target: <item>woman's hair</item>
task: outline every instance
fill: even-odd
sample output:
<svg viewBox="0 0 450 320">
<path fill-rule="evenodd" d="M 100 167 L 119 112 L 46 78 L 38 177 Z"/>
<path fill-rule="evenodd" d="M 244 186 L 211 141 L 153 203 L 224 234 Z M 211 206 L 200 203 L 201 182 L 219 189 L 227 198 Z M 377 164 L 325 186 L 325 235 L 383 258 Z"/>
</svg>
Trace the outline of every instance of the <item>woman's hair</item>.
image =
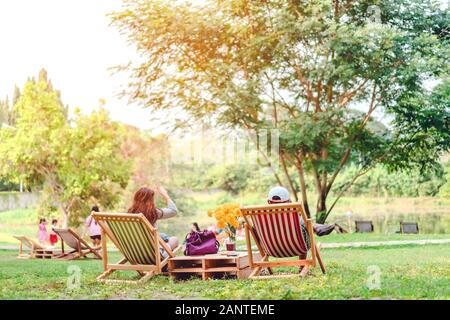
<svg viewBox="0 0 450 320">
<path fill-rule="evenodd" d="M 154 196 L 155 192 L 149 188 L 143 187 L 136 192 L 134 196 L 133 202 L 131 206 L 128 210 L 128 213 L 136 213 L 134 214 L 142 213 L 153 226 L 158 218 L 158 211 L 155 205 L 154 200 Z"/>
<path fill-rule="evenodd" d="M 52 222 L 52 224 L 55 224 L 59 221 L 57 219 L 53 219 Z"/>
<path fill-rule="evenodd" d="M 201 231 L 197 222 L 195 222 L 191 224 L 194 226 L 195 231 L 200 232 Z"/>
<path fill-rule="evenodd" d="M 91 212 L 100 212 L 100 211 L 98 206 L 93 206 L 91 210 Z"/>
<path fill-rule="evenodd" d="M 41 218 L 39 222 L 39 224 L 41 224 L 47 221 L 46 220 L 45 218 Z"/>
</svg>

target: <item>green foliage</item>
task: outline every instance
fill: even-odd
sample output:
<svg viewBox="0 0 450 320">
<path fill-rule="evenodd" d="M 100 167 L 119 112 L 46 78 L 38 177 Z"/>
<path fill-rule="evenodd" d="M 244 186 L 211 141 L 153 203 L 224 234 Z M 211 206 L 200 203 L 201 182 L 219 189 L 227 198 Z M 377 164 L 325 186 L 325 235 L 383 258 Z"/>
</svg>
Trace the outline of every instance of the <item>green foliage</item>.
<svg viewBox="0 0 450 320">
<path fill-rule="evenodd" d="M 0 129 L 3 124 L 8 124 L 9 122 L 9 118 L 10 108 L 8 99 L 4 100 L 6 101 L 1 101 L 0 99 Z"/>
<path fill-rule="evenodd" d="M 230 165 L 228 166 L 215 166 L 209 174 L 208 178 L 209 180 L 207 183 L 213 187 L 222 189 L 229 192 L 233 194 L 237 194 L 242 191 L 246 189 L 250 176 L 250 172 L 243 166 L 237 165 Z"/>
<path fill-rule="evenodd" d="M 385 168 L 378 166 L 362 177 L 346 191 L 345 196 L 372 196 L 379 197 L 383 196 L 404 197 L 435 196 L 438 194 L 441 187 L 446 181 L 443 171 L 423 173 L 421 174 L 418 170 L 414 170 L 407 172 L 393 172 L 389 173 Z M 356 174 L 358 168 L 351 166 L 344 170 L 336 182 L 338 186 L 343 184 Z"/>
<path fill-rule="evenodd" d="M 272 173 L 268 168 L 263 168 L 253 165 L 236 164 L 234 165 L 175 165 L 171 168 L 174 178 L 177 178 L 173 182 L 176 187 L 197 191 L 201 191 L 219 189 L 228 192 L 232 195 L 248 191 L 258 191 L 265 192 L 275 185 L 276 181 Z"/>
<path fill-rule="evenodd" d="M 11 183 L 7 181 L 0 180 L 0 192 L 5 191 L 19 191 L 20 187 L 18 184 Z"/>
<path fill-rule="evenodd" d="M 448 65 L 449 42 L 448 33 L 449 15 L 438 0 L 385 1 L 363 0 L 348 6 L 345 2 L 321 1 L 254 1 L 212 0 L 203 5 L 192 6 L 189 2 L 126 0 L 122 12 L 112 13 L 112 22 L 142 54 L 144 60 L 126 67 L 131 73 L 130 96 L 153 110 L 186 111 L 192 118 L 222 126 L 252 130 L 279 128 L 281 135 L 280 147 L 288 166 L 287 180 L 292 180 L 292 166 L 298 174 L 299 185 L 304 189 L 308 174 L 317 195 L 316 212 L 322 223 L 328 215 L 327 198 L 345 165 L 352 160 L 362 172 L 382 163 L 390 170 L 408 170 L 414 168 L 424 172 L 436 166 L 441 155 L 450 148 Z M 222 185 L 235 192 L 240 183 L 228 171 L 228 178 L 238 182 L 237 186 L 227 184 L 227 174 L 223 174 Z M 390 119 L 385 129 L 374 121 L 375 110 L 383 117 Z M 309 215 L 307 192 L 302 192 L 302 200 Z M 355 177 L 348 177 L 350 185 Z M 374 4 L 379 10 L 372 11 Z"/>
<path fill-rule="evenodd" d="M 219 189 L 235 195 L 239 193 L 254 192 L 265 194 L 277 183 L 269 169 L 248 165 L 234 165 L 194 166 L 176 167 L 172 168 L 173 174 L 177 179 L 174 183 L 174 187 L 196 191 L 201 191 Z M 444 195 L 448 184 L 449 178 L 442 169 L 422 173 L 417 169 L 399 172 L 390 172 L 385 168 L 379 165 L 362 177 L 343 194 L 347 196 L 386 197 L 414 197 Z M 336 193 L 360 170 L 356 165 L 348 165 L 336 180 Z M 306 183 L 308 190 L 313 190 L 314 182 L 312 178 L 307 178 Z M 297 174 L 293 172 L 292 177 L 297 178 Z M 296 183 L 295 187 L 298 191 L 299 187 Z"/>
<path fill-rule="evenodd" d="M 0 130 L 0 176 L 13 182 L 24 181 L 25 185 L 35 188 L 42 188 L 43 197 L 38 211 L 44 216 L 52 216 L 56 210 L 63 214 L 64 224 L 68 223 L 77 224 L 80 216 L 88 214 L 91 204 L 98 204 L 105 208 L 112 208 L 120 196 L 122 188 L 126 187 L 130 174 L 130 167 L 121 154 L 122 137 L 117 124 L 110 121 L 106 112 L 102 109 L 89 115 L 82 115 L 77 111 L 73 120 L 67 120 L 67 109 L 62 105 L 59 93 L 53 89 L 45 73 L 41 72 L 39 81 L 30 80 L 25 86 L 23 92 L 14 107 L 16 122 L 14 128 L 4 128 Z"/>
<path fill-rule="evenodd" d="M 441 188 L 439 192 L 439 195 L 442 197 L 450 199 L 450 160 L 445 166 L 445 176 L 446 182 Z"/>
</svg>

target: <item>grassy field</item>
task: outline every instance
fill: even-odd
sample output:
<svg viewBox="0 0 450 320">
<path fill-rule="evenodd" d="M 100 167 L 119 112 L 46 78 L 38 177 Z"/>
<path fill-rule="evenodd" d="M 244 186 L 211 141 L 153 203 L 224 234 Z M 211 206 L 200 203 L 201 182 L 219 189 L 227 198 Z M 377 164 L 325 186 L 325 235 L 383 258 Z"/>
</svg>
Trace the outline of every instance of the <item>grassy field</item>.
<svg viewBox="0 0 450 320">
<path fill-rule="evenodd" d="M 265 280 L 209 280 L 204 282 L 199 280 L 180 281 L 176 282 L 165 276 L 157 276 L 145 284 L 137 285 L 106 285 L 95 282 L 95 278 L 102 270 L 101 262 L 97 260 L 67 261 L 41 260 L 17 260 L 13 251 L 0 251 L 0 299 L 379 299 L 450 299 L 450 245 L 428 245 L 426 246 L 410 246 L 346 249 L 327 249 L 322 251 L 323 257 L 328 269 L 327 275 L 323 276 L 319 270 L 314 270 L 311 275 L 305 278 L 297 278 Z M 371 290 L 367 287 L 373 273 L 372 269 L 380 272 L 380 287 Z M 74 289 L 67 285 L 73 282 L 73 271 L 80 274 L 80 287 Z M 136 273 L 121 273 L 115 277 L 134 277 Z M 112 257 L 119 258 L 118 253 L 111 253 Z"/>
<path fill-rule="evenodd" d="M 176 282 L 167 277 L 161 276 L 156 277 L 146 284 L 137 286 L 121 285 L 109 286 L 97 283 L 94 278 L 102 271 L 101 261 L 95 260 L 72 261 L 26 260 L 16 260 L 16 251 L 0 251 L 0 299 L 227 299 L 442 299 L 450 299 L 450 245 L 437 245 L 326 249 L 322 250 L 323 258 L 328 268 L 328 274 L 324 277 L 316 270 L 307 278 L 282 279 L 258 281 L 242 280 L 210 280 L 206 282 L 195 280 Z M 346 228 L 345 211 L 351 208 L 356 216 L 371 218 L 377 213 L 382 217 L 376 226 L 377 232 L 370 234 L 334 234 L 316 239 L 321 243 L 401 240 L 449 239 L 450 202 L 442 199 L 373 199 L 345 198 L 330 218 L 331 222 L 338 221 Z M 181 212 L 177 218 L 160 222 L 159 229 L 181 238 L 187 233 L 192 222 L 197 221 L 203 229 L 213 222 L 206 215 L 207 210 L 225 202 L 234 202 L 246 204 L 258 203 L 261 195 L 248 195 L 234 198 L 221 192 L 188 194 L 195 199 L 195 206 L 190 212 Z M 19 234 L 35 237 L 37 230 L 36 215 L 31 208 L 0 213 L 0 245 L 18 245 L 12 235 Z M 422 232 L 417 235 L 402 235 L 394 232 L 399 220 L 412 213 L 421 226 L 428 224 L 428 230 L 437 230 L 437 233 Z M 371 270 L 380 271 L 380 288 L 371 290 L 366 286 L 371 277 Z M 73 279 L 72 271 L 81 275 L 80 287 L 72 290 L 68 285 Z M 117 273 L 118 277 L 134 277 L 135 273 Z M 238 243 L 238 249 L 242 250 L 246 247 L 241 239 Z M 119 252 L 110 252 L 111 257 L 119 259 Z"/>
</svg>

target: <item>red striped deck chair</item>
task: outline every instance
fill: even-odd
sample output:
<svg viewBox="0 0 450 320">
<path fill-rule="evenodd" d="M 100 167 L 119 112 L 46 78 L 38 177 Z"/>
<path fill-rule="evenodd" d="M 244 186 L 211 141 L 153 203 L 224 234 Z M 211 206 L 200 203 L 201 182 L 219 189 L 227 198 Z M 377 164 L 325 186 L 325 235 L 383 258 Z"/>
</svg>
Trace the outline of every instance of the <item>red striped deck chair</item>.
<svg viewBox="0 0 450 320">
<path fill-rule="evenodd" d="M 94 218 L 100 226 L 102 234 L 102 248 L 104 272 L 96 278 L 99 281 L 109 283 L 129 283 L 133 284 L 147 282 L 152 276 L 163 273 L 163 268 L 167 265 L 170 258 L 175 257 L 175 253 L 182 247 L 180 245 L 173 251 L 161 238 L 156 228 L 152 226 L 143 214 L 115 213 L 93 213 Z M 111 280 L 107 279 L 115 270 L 129 270 L 136 271 L 140 276 L 140 280 Z M 107 236 L 124 257 L 115 264 L 108 263 L 107 242 Z"/>
<path fill-rule="evenodd" d="M 304 268 L 300 275 L 306 274 L 310 267 L 315 267 L 317 259 L 323 273 L 326 271 L 317 246 L 314 239 L 312 220 L 307 218 L 303 210 L 301 203 L 284 203 L 259 206 L 249 206 L 241 208 L 242 213 L 245 220 L 245 225 L 246 239 L 250 266 L 253 270 L 249 277 L 250 278 L 285 277 L 294 275 L 283 275 L 273 276 L 272 267 L 281 267 L 292 266 Z M 262 258 L 260 261 L 253 261 L 251 237 L 256 244 Z M 310 240 L 310 249 L 309 251 L 301 229 L 301 220 L 303 220 Z M 276 258 L 287 258 L 298 257 L 296 259 L 269 261 L 269 257 Z M 269 270 L 270 276 L 260 276 L 261 271 L 265 268 Z"/>
</svg>

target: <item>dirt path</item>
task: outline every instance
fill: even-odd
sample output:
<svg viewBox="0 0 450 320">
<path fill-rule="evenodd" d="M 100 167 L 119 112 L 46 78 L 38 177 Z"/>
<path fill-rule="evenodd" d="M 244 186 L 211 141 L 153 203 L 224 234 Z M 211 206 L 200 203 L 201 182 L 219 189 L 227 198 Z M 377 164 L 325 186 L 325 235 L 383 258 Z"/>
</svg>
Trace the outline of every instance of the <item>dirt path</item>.
<svg viewBox="0 0 450 320">
<path fill-rule="evenodd" d="M 450 244 L 450 239 L 426 239 L 424 240 L 399 240 L 381 241 L 359 242 L 353 242 L 331 243 L 321 243 L 321 249 L 338 248 L 364 247 L 394 246 L 405 245 L 418 245 L 441 244 Z M 4 245 L 0 246 L 0 250 L 18 250 L 19 247 L 14 245 Z M 114 249 L 110 251 L 117 251 L 117 249 Z M 256 250 L 256 246 L 254 249 Z"/>
<path fill-rule="evenodd" d="M 333 248 L 366 247 L 390 246 L 407 245 L 417 245 L 440 244 L 445 244 L 450 243 L 450 239 L 427 239 L 425 240 L 401 240 L 381 241 L 359 242 L 354 242 L 332 243 L 322 243 L 320 248 Z"/>
</svg>

